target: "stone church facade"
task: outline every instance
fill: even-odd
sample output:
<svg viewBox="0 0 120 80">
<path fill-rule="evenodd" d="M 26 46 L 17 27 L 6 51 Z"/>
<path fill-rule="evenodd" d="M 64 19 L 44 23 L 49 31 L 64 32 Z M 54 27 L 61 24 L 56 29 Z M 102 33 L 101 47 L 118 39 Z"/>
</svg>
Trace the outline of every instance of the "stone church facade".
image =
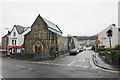
<svg viewBox="0 0 120 80">
<path fill-rule="evenodd" d="M 57 51 L 57 36 L 62 34 L 62 32 L 58 27 L 58 26 L 47 20 L 43 18 L 39 15 L 38 16 L 34 22 L 31 27 L 31 31 L 25 35 L 25 39 L 24 43 L 25 53 L 40 53 L 40 55 L 47 54 L 47 52 L 51 51 L 55 51 L 53 52 Z"/>
</svg>

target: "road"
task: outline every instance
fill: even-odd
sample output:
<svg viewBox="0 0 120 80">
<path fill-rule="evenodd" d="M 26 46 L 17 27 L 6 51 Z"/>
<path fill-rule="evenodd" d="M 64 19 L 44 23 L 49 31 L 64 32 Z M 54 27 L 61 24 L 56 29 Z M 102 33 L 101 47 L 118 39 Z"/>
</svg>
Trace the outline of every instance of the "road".
<svg viewBox="0 0 120 80">
<path fill-rule="evenodd" d="M 92 66 L 91 67 L 90 61 L 91 63 L 91 54 L 95 53 L 94 52 L 89 50 L 85 50 L 87 51 L 84 51 L 76 55 L 69 55 L 64 58 L 60 59 L 47 62 L 30 63 L 26 62 L 22 62 L 14 60 L 15 59 L 3 58 L 3 59 L 0 56 L 0 60 L 2 59 L 2 73 L 2 77 L 7 78 L 118 78 L 118 77 L 120 74 L 116 73 L 107 72 L 96 68 Z"/>
</svg>

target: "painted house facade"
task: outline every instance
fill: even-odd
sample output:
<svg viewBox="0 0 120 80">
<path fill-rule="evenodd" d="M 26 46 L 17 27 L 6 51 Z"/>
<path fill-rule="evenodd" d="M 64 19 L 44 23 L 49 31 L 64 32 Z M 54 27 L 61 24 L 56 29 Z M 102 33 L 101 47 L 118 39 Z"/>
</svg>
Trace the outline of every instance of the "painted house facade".
<svg viewBox="0 0 120 80">
<path fill-rule="evenodd" d="M 58 28 L 58 26 L 51 22 L 45 19 L 39 15 L 38 16 L 34 22 L 31 27 L 31 31 L 25 35 L 25 52 L 28 53 L 40 53 L 42 55 L 46 55 L 48 50 L 51 51 L 58 51 L 57 44 L 57 37 L 58 35 L 62 35 L 62 31 Z"/>
<path fill-rule="evenodd" d="M 113 24 L 112 24 L 98 34 L 98 38 L 101 42 L 100 46 L 101 45 L 103 45 L 107 48 L 110 47 L 109 40 L 108 35 L 107 37 L 107 32 L 108 30 L 112 30 L 111 44 L 111 47 L 114 47 L 119 44 L 119 40 L 118 35 L 119 37 L 119 32 L 118 27 L 117 27 Z"/>
<path fill-rule="evenodd" d="M 11 32 L 9 33 L 9 35 L 7 35 L 7 44 L 6 44 L 6 48 L 7 48 L 7 55 L 13 54 L 13 53 L 21 53 L 22 50 L 23 50 L 23 45 L 24 45 L 24 35 L 27 33 L 31 30 L 30 27 L 23 27 L 18 25 L 14 25 L 13 29 L 11 30 Z M 2 44 L 3 43 L 3 46 L 4 46 L 4 40 L 3 40 Z M 4 39 L 4 38 L 3 39 Z"/>
</svg>

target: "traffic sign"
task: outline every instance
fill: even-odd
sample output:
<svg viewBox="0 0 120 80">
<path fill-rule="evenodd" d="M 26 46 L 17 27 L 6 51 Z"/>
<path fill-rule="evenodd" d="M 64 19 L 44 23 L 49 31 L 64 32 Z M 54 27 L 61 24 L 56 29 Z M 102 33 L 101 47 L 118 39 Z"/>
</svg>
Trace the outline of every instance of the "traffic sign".
<svg viewBox="0 0 120 80">
<path fill-rule="evenodd" d="M 57 45 L 61 45 L 61 41 L 57 41 Z"/>
<path fill-rule="evenodd" d="M 95 44 L 100 44 L 100 40 L 95 40 Z"/>
</svg>

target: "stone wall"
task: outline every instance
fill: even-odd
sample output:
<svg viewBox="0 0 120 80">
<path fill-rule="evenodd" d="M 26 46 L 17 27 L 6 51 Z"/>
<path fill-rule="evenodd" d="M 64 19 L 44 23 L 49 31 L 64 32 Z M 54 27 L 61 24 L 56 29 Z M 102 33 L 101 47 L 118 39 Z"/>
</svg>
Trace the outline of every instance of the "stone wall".
<svg viewBox="0 0 120 80">
<path fill-rule="evenodd" d="M 99 53 L 100 58 L 104 61 L 109 64 L 116 65 L 120 65 L 120 57 L 115 57 L 111 54 L 105 54 Z"/>
<path fill-rule="evenodd" d="M 58 41 L 57 39 L 58 43 L 58 51 L 63 51 L 68 50 L 68 38 L 67 37 L 59 36 L 57 37 Z"/>
<path fill-rule="evenodd" d="M 39 42 L 41 44 L 42 48 L 42 54 L 44 54 L 47 49 L 52 45 L 54 44 L 55 47 L 57 45 L 55 44 L 56 42 L 55 38 L 56 40 L 56 34 L 50 31 L 49 31 L 47 27 L 48 27 L 41 17 L 39 16 L 41 15 L 39 15 L 31 27 L 31 31 L 25 35 L 25 52 L 28 53 L 32 53 L 30 52 L 35 53 L 35 49 L 34 51 L 35 46 L 34 46 L 36 42 Z"/>
</svg>

